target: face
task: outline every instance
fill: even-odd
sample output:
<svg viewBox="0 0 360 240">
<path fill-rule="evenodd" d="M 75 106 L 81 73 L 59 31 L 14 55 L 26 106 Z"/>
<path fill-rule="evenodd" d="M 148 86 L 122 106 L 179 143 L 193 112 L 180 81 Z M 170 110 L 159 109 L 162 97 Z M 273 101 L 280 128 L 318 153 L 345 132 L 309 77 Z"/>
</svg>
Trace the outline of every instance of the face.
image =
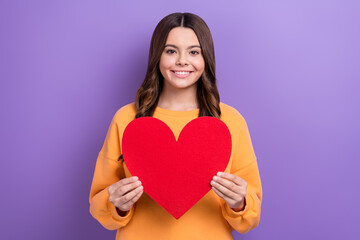
<svg viewBox="0 0 360 240">
<path fill-rule="evenodd" d="M 196 88 L 196 83 L 203 73 L 205 64 L 198 39 L 194 31 L 191 28 L 177 27 L 171 30 L 168 35 L 163 53 L 162 53 L 159 64 L 160 71 L 164 78 L 164 88 L 171 88 L 174 90 L 186 89 L 191 88 Z"/>
</svg>

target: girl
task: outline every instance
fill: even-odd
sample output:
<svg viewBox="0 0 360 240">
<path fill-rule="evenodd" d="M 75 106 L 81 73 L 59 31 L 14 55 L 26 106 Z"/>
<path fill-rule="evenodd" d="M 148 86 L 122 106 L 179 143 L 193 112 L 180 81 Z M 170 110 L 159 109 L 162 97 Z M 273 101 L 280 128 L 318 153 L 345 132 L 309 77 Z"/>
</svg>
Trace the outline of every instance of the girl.
<svg viewBox="0 0 360 240">
<path fill-rule="evenodd" d="M 162 19 L 156 27 L 151 40 L 147 72 L 144 80 L 137 93 L 135 102 L 123 106 L 114 115 L 101 150 L 98 156 L 90 193 L 90 213 L 108 230 L 117 230 L 116 239 L 128 240 L 139 239 L 233 239 L 232 229 L 244 234 L 259 224 L 262 198 L 262 188 L 257 163 L 246 122 L 240 113 L 232 107 L 221 102 L 216 83 L 214 45 L 208 25 L 198 16 L 190 13 L 173 13 Z M 170 127 L 177 139 L 183 127 L 192 120 L 201 116 L 209 116 L 221 119 L 230 130 L 232 142 L 232 151 L 228 166 L 224 172 L 219 172 L 210 182 L 212 189 L 178 220 L 174 218 L 144 192 L 140 178 L 131 175 L 126 166 L 126 160 L 122 159 L 122 135 L 127 124 L 136 118 L 150 116 L 160 119 Z"/>
</svg>

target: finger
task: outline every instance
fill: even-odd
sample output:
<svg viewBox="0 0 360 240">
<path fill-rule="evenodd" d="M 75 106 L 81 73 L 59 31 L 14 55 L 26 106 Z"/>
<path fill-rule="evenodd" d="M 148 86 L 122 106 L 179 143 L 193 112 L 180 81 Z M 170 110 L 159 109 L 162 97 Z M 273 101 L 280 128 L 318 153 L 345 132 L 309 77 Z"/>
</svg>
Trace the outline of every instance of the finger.
<svg viewBox="0 0 360 240">
<path fill-rule="evenodd" d="M 231 204 L 235 201 L 234 200 L 225 195 L 217 189 L 214 187 L 212 188 L 215 193 L 229 204 Z"/>
<path fill-rule="evenodd" d="M 142 196 L 143 192 L 143 189 L 139 191 L 140 192 L 136 194 L 131 201 L 130 201 L 127 203 L 131 202 L 129 203 L 133 204 L 138 201 L 138 199 Z"/>
<path fill-rule="evenodd" d="M 134 182 L 138 181 L 138 177 L 134 176 L 132 177 L 130 177 L 122 179 L 108 187 L 108 190 L 110 195 L 115 193 L 115 192 L 118 188 L 131 183 Z"/>
<path fill-rule="evenodd" d="M 133 176 L 133 177 L 124 178 L 120 180 L 114 184 L 113 184 L 115 188 L 117 188 L 125 185 L 130 184 L 139 180 L 137 176 Z"/>
<path fill-rule="evenodd" d="M 238 194 L 241 190 L 241 186 L 237 185 L 237 184 L 230 180 L 228 180 L 224 178 L 216 176 L 214 176 L 213 179 L 216 183 L 218 183 L 224 187 L 230 190 L 236 194 Z"/>
<path fill-rule="evenodd" d="M 214 181 L 211 181 L 211 185 L 218 191 L 223 195 L 233 200 L 236 200 L 238 194 L 237 194 L 225 187 L 218 183 Z"/>
<path fill-rule="evenodd" d="M 121 196 L 123 196 L 128 193 L 141 186 L 141 182 L 140 181 L 136 181 L 120 187 L 116 189 L 115 193 L 114 194 Z"/>
<path fill-rule="evenodd" d="M 131 191 L 120 197 L 119 198 L 119 203 L 120 201 L 122 205 L 125 204 L 133 199 L 137 194 L 143 190 L 143 186 L 140 186 L 135 189 Z"/>
<path fill-rule="evenodd" d="M 240 186 L 245 184 L 247 182 L 241 178 L 240 177 L 233 174 L 223 172 L 219 172 L 218 171 L 217 176 L 233 181 L 235 184 L 240 185 Z"/>
<path fill-rule="evenodd" d="M 143 193 L 143 190 L 140 190 L 133 198 L 121 206 L 121 208 L 126 209 L 127 212 L 131 207 L 132 205 L 136 203 Z"/>
</svg>

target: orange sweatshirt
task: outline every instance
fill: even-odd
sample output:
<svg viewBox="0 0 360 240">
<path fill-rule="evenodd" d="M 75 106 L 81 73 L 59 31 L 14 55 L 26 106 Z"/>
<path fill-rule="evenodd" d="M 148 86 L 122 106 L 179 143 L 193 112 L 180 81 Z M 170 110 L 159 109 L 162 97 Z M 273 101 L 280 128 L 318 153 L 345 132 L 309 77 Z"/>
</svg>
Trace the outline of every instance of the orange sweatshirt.
<svg viewBox="0 0 360 240">
<path fill-rule="evenodd" d="M 108 129 L 104 143 L 98 155 L 89 198 L 91 215 L 101 223 L 106 229 L 117 230 L 116 239 L 127 240 L 165 239 L 170 240 L 196 239 L 217 240 L 233 239 L 232 230 L 236 230 L 240 233 L 245 233 L 259 225 L 262 197 L 262 187 L 256 158 L 245 119 L 237 110 L 226 104 L 220 103 L 222 115 L 220 119 L 227 125 L 230 131 L 232 140 L 232 151 L 229 163 L 225 171 L 236 175 L 245 180 L 248 184 L 244 210 L 237 212 L 230 208 L 212 189 L 178 220 L 172 216 L 144 192 L 140 198 L 123 217 L 118 214 L 115 207 L 108 199 L 108 186 L 125 177 L 130 177 L 131 175 L 126 166 L 126 162 L 117 161 L 122 152 L 122 135 L 127 124 L 135 118 L 135 108 L 134 103 L 129 103 L 118 110 L 115 114 Z M 187 111 L 175 111 L 157 107 L 153 116 L 165 122 L 172 130 L 177 140 L 181 131 L 186 124 L 198 116 L 199 109 Z"/>
</svg>

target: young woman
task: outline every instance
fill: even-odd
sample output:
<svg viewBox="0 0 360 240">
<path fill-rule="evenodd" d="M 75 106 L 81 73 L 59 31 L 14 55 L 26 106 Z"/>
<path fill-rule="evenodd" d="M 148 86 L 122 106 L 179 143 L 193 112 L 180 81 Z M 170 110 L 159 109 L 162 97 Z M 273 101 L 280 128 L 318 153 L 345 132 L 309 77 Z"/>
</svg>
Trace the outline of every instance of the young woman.
<svg viewBox="0 0 360 240">
<path fill-rule="evenodd" d="M 232 107 L 221 102 L 216 83 L 214 45 L 208 25 L 198 16 L 190 13 L 173 13 L 162 19 L 155 28 L 151 41 L 147 72 L 144 80 L 137 93 L 135 101 L 120 108 L 113 117 L 97 161 L 90 193 L 90 212 L 106 229 L 117 230 L 116 239 L 128 240 L 133 239 L 233 239 L 232 229 L 244 234 L 259 224 L 262 198 L 262 188 L 256 159 L 246 122 L 240 113 Z M 230 130 L 232 142 L 232 151 L 227 169 L 217 174 L 210 183 L 213 188 L 178 220 L 174 218 L 145 193 L 139 178 L 131 175 L 122 156 L 122 135 L 127 124 L 136 118 L 150 116 L 160 119 L 170 127 L 177 139 L 186 123 L 200 116 L 209 116 L 221 119 Z"/>
</svg>

